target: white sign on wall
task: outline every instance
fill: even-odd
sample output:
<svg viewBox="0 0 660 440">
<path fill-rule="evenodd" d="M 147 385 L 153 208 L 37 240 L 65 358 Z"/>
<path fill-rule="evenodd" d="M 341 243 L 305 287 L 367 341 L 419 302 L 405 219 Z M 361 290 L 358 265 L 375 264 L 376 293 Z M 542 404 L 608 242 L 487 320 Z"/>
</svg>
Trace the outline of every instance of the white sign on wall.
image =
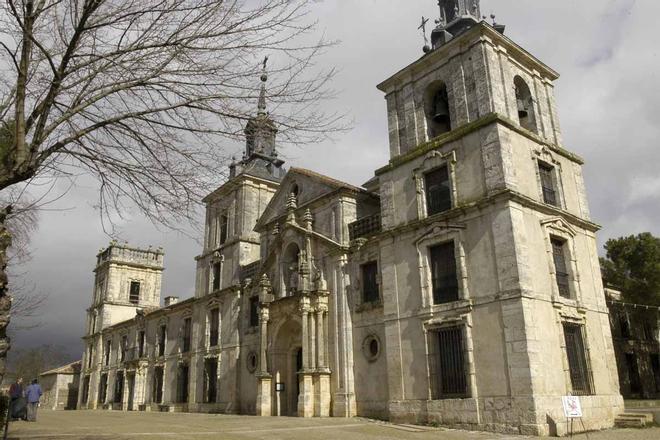
<svg viewBox="0 0 660 440">
<path fill-rule="evenodd" d="M 562 396 L 562 401 L 564 413 L 566 418 L 582 418 L 582 411 L 580 402 L 579 397 L 575 396 Z"/>
</svg>

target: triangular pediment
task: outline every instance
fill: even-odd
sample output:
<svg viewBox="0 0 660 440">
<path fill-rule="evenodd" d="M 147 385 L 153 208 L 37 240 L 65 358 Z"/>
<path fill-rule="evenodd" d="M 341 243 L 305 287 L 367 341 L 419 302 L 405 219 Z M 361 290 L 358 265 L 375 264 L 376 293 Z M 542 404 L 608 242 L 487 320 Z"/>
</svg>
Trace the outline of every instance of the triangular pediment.
<svg viewBox="0 0 660 440">
<path fill-rule="evenodd" d="M 545 226 L 545 227 L 565 234 L 573 237 L 577 235 L 577 231 L 567 222 L 563 218 L 559 217 L 553 217 L 541 221 L 541 225 Z"/>
<path fill-rule="evenodd" d="M 287 202 L 290 194 L 297 186 L 297 206 L 300 207 L 311 202 L 340 189 L 344 189 L 357 192 L 365 192 L 365 190 L 314 172 L 309 170 L 298 168 L 291 168 L 284 177 L 278 189 L 271 199 L 257 223 L 254 230 L 259 230 L 270 223 L 275 219 L 286 214 L 287 210 Z"/>
</svg>

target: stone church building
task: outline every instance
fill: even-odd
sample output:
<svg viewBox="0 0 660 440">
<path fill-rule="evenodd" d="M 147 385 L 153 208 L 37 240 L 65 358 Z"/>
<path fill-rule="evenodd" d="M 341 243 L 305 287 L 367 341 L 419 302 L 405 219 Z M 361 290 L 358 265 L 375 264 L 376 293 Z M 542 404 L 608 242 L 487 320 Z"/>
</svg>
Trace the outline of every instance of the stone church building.
<svg viewBox="0 0 660 440">
<path fill-rule="evenodd" d="M 503 432 L 544 435 L 565 431 L 561 395 L 580 395 L 586 429 L 610 428 L 616 415 L 623 411 L 595 236 L 599 226 L 590 219 L 582 171 L 583 160 L 563 146 L 552 85 L 559 75 L 505 35 L 503 26 L 480 20 L 479 0 L 440 0 L 441 17 L 422 56 L 378 85 L 387 103 L 390 158 L 362 188 L 301 168 L 285 169 L 276 149 L 277 126 L 267 112 L 265 72 L 256 115 L 245 127 L 246 147 L 242 161 L 232 164 L 228 181 L 206 197 L 205 245 L 197 258 L 195 297 L 181 301 L 169 296 L 160 308 L 162 249 L 137 249 L 113 243 L 97 255 L 93 301 L 88 314 L 78 407 L 131 410 L 220 412 L 276 416 L 365 416 L 401 422 L 432 423 Z"/>
</svg>

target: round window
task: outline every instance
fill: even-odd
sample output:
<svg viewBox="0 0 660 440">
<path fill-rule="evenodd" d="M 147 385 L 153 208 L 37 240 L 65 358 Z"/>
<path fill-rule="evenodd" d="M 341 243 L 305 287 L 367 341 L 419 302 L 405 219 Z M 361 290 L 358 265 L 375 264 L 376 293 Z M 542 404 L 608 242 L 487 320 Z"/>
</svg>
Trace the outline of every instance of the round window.
<svg viewBox="0 0 660 440">
<path fill-rule="evenodd" d="M 247 367 L 248 371 L 252 373 L 256 370 L 258 362 L 257 354 L 253 351 L 252 350 L 249 354 L 248 352 L 247 361 Z"/>
<path fill-rule="evenodd" d="M 363 342 L 362 346 L 363 352 L 365 356 L 369 362 L 373 362 L 379 358 L 380 352 L 380 346 L 381 346 L 379 338 L 376 335 L 372 334 L 366 337 Z"/>
</svg>

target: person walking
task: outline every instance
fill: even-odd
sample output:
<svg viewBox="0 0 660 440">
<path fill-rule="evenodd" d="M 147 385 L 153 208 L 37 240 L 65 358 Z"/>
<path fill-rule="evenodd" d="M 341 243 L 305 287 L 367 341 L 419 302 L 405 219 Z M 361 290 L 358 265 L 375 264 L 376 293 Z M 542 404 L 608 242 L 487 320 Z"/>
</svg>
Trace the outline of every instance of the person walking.
<svg viewBox="0 0 660 440">
<path fill-rule="evenodd" d="M 37 379 L 33 379 L 32 383 L 26 388 L 27 408 L 27 420 L 29 421 L 36 422 L 37 414 L 37 410 L 40 398 L 43 393 Z"/>
<path fill-rule="evenodd" d="M 19 399 L 23 397 L 23 379 L 19 376 L 14 383 L 10 385 L 9 393 L 10 397 L 9 418 L 13 420 L 16 419 L 15 413 L 15 409 Z"/>
</svg>

